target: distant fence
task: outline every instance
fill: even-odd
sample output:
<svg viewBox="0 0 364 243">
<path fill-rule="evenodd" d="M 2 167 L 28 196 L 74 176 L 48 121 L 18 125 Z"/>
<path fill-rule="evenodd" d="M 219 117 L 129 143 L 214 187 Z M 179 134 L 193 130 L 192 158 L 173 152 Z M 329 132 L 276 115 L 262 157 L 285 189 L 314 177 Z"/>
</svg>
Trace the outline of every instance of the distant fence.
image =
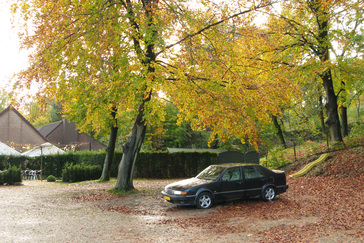
<svg viewBox="0 0 364 243">
<path fill-rule="evenodd" d="M 259 164 L 260 158 L 258 153 L 254 151 L 251 151 L 246 153 L 242 153 L 234 151 L 227 151 L 225 152 L 219 153 L 218 158 L 218 162 L 219 164 L 228 163 L 244 163 Z"/>
</svg>

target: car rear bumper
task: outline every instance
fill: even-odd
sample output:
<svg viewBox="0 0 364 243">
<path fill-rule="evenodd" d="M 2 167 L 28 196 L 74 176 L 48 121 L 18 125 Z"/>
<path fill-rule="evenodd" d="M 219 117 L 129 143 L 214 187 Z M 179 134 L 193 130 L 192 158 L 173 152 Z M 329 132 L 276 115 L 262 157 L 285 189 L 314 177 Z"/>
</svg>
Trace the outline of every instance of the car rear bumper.
<svg viewBox="0 0 364 243">
<path fill-rule="evenodd" d="M 277 189 L 276 194 L 278 195 L 282 193 L 286 192 L 289 186 L 287 185 L 283 185 L 281 186 L 277 186 L 276 189 Z"/>
<path fill-rule="evenodd" d="M 166 192 L 162 191 L 161 193 L 164 199 L 168 202 L 176 205 L 185 206 L 191 206 L 195 205 L 195 195 L 175 195 L 167 194 Z"/>
</svg>

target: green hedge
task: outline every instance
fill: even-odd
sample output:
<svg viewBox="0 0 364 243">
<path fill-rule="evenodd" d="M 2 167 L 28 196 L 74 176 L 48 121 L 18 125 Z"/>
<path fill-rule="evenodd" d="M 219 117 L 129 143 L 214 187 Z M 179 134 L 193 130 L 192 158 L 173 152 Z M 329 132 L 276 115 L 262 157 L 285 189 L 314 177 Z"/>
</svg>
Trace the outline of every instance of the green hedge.
<svg viewBox="0 0 364 243">
<path fill-rule="evenodd" d="M 202 170 L 211 164 L 217 164 L 218 153 L 202 152 L 181 152 L 177 153 L 159 152 L 148 153 L 140 152 L 136 163 L 135 178 L 176 178 L 191 177 L 196 175 Z M 105 151 L 100 152 L 88 151 L 83 151 L 79 152 L 66 152 L 68 153 L 49 156 L 36 157 L 32 158 L 23 156 L 0 156 L 0 171 L 13 165 L 23 170 L 27 168 L 34 170 L 38 170 L 43 169 L 43 178 L 47 178 L 47 176 L 52 175 L 58 178 L 62 178 L 62 171 L 67 163 L 75 165 L 82 164 L 93 166 L 98 166 L 102 167 L 106 155 Z M 110 172 L 112 177 L 116 177 L 118 172 L 118 166 L 122 157 L 122 152 L 116 152 L 115 154 Z"/>
<path fill-rule="evenodd" d="M 217 163 L 217 154 L 213 153 L 203 152 L 205 153 L 193 152 L 189 153 L 185 152 L 174 153 L 160 152 L 158 153 L 141 153 L 138 157 L 136 164 L 136 177 L 143 178 L 179 178 L 196 176 L 199 172 L 208 166 Z"/>
<path fill-rule="evenodd" d="M 42 167 L 43 173 L 43 178 L 47 178 L 48 175 L 53 175 L 59 179 L 62 175 L 62 171 L 66 163 L 78 164 L 85 163 L 91 165 L 102 165 L 106 154 L 105 152 L 84 151 L 80 152 L 69 152 L 62 154 L 42 156 L 40 157 L 13 156 L 6 156 L 0 155 L 0 170 L 3 170 L 8 167 L 14 165 L 24 170 L 27 168 L 34 170 L 40 170 Z"/>
<path fill-rule="evenodd" d="M 6 184 L 10 185 L 14 185 L 16 183 L 20 183 L 22 180 L 22 174 L 21 169 L 13 165 L 8 169 L 4 171 L 0 171 L 0 185 Z"/>
<path fill-rule="evenodd" d="M 99 179 L 102 172 L 102 167 L 99 165 L 87 165 L 83 163 L 81 164 L 75 164 L 77 165 L 69 164 L 67 163 L 62 171 L 62 181 L 65 182 L 74 182 L 90 180 L 94 180 Z"/>
</svg>

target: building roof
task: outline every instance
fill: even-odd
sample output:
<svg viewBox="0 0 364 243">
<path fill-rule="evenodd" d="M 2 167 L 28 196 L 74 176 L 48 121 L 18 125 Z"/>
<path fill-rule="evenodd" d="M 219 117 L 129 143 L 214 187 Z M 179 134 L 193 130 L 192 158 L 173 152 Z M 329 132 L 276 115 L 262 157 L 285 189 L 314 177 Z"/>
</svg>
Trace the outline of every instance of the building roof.
<svg viewBox="0 0 364 243">
<path fill-rule="evenodd" d="M 46 137 L 50 134 L 63 123 L 63 120 L 60 120 L 60 121 L 52 123 L 47 125 L 42 126 L 38 128 L 37 128 L 40 133 L 44 136 Z"/>
<path fill-rule="evenodd" d="M 5 144 L 1 142 L 0 143 L 0 155 L 19 155 L 21 154 L 17 151 L 13 149 Z"/>
<path fill-rule="evenodd" d="M 0 113 L 0 117 L 2 116 L 11 110 L 14 111 L 15 114 L 17 114 L 17 116 L 21 119 L 29 126 L 38 134 L 47 141 L 49 140 L 39 132 L 26 118 L 22 115 L 11 105 L 8 106 L 8 107 L 1 112 Z"/>
<path fill-rule="evenodd" d="M 62 118 L 62 120 L 43 126 L 38 128 L 38 131 L 44 136 L 52 143 L 57 145 L 58 147 L 63 148 L 68 147 L 68 149 L 74 149 L 76 145 L 77 150 L 97 150 L 106 148 L 106 146 L 96 139 L 89 135 L 85 133 L 80 132 L 77 128 L 75 122 L 69 122 L 66 118 Z"/>
</svg>

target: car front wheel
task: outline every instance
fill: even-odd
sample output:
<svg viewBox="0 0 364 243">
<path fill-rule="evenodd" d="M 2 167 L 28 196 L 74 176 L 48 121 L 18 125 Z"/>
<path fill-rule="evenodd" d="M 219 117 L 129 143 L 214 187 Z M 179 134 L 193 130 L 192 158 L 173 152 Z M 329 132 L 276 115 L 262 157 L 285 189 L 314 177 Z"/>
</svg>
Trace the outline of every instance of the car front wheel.
<svg viewBox="0 0 364 243">
<path fill-rule="evenodd" d="M 207 209 L 211 207 L 212 207 L 213 201 L 211 194 L 206 192 L 202 192 L 204 193 L 200 193 L 197 198 L 197 205 L 196 203 L 197 208 L 202 209 Z"/>
<path fill-rule="evenodd" d="M 264 189 L 262 193 L 262 199 L 265 201 L 270 201 L 274 199 L 276 195 L 276 192 L 274 188 L 272 187 L 268 187 Z"/>
</svg>

